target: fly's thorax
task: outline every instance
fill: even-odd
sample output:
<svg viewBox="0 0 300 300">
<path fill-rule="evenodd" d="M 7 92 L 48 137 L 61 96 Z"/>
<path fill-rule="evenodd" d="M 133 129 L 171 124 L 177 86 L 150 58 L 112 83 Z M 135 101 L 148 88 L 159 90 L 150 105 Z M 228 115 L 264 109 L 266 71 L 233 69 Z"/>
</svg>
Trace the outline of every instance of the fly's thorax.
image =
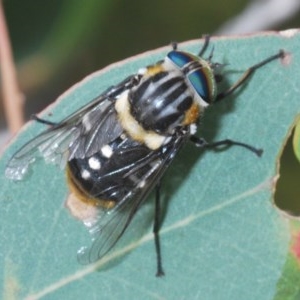
<svg viewBox="0 0 300 300">
<path fill-rule="evenodd" d="M 149 67 L 138 85 L 130 90 L 128 96 L 130 107 L 130 113 L 145 130 L 150 130 L 163 135 L 170 135 L 174 133 L 177 128 L 197 121 L 200 111 L 200 105 L 194 100 L 194 96 L 183 75 L 175 69 L 168 70 L 162 65 Z M 189 112 L 192 108 L 193 112 L 193 118 L 191 121 Z M 188 123 L 186 119 L 186 114 L 189 114 Z"/>
<path fill-rule="evenodd" d="M 168 132 L 158 132 L 152 129 L 145 129 L 142 123 L 138 121 L 136 117 L 132 114 L 131 109 L 131 105 L 129 99 L 129 92 L 127 91 L 122 94 L 116 101 L 115 106 L 119 121 L 122 127 L 128 136 L 135 141 L 143 144 L 147 147 L 152 150 L 156 150 L 160 148 L 166 144 L 170 141 L 172 136 L 178 134 L 195 134 L 197 126 L 197 122 L 199 113 L 198 105 L 192 105 L 190 110 L 188 110 L 182 119 L 182 122 L 176 127 L 172 127 L 172 131 Z"/>
<path fill-rule="evenodd" d="M 148 147 L 153 150 L 157 149 L 167 142 L 169 137 L 181 131 L 186 128 L 191 132 L 190 128 L 194 129 L 201 115 L 206 107 L 213 102 L 216 96 L 216 84 L 214 76 L 213 68 L 210 63 L 201 58 L 185 52 L 173 50 L 169 52 L 164 60 L 140 70 L 138 73 L 141 77 L 137 85 L 126 91 L 117 99 L 115 107 L 122 126 L 132 139 L 144 143 Z"/>
<path fill-rule="evenodd" d="M 130 107 L 130 113 L 145 130 L 151 130 L 159 134 L 168 135 L 173 134 L 176 128 L 191 124 L 196 123 L 204 109 L 206 107 L 213 102 L 216 96 L 216 85 L 213 68 L 210 63 L 201 58 L 185 52 L 173 50 L 166 57 L 163 61 L 156 64 L 140 70 L 142 77 L 138 85 L 132 88 L 129 92 L 128 96 Z"/>
<path fill-rule="evenodd" d="M 159 134 L 152 130 L 146 130 L 134 117 L 131 113 L 129 100 L 128 97 L 128 91 L 126 91 L 116 100 L 115 107 L 118 117 L 120 123 L 122 127 L 128 136 L 135 141 L 146 145 L 149 149 L 154 150 L 158 149 L 168 141 L 168 136 Z"/>
</svg>

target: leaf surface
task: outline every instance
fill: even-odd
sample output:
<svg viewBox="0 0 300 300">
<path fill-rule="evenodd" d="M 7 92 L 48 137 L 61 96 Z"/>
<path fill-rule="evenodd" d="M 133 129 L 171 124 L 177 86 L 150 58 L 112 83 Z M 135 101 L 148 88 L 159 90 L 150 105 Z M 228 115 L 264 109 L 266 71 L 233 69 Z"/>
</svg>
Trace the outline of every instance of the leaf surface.
<svg viewBox="0 0 300 300">
<path fill-rule="evenodd" d="M 154 248 L 150 226 L 140 240 L 131 239 L 128 232 L 128 243 L 112 251 L 96 265 L 82 266 L 76 262 L 76 251 L 89 242 L 89 236 L 83 225 L 72 217 L 64 206 L 64 200 L 68 192 L 64 172 L 42 160 L 35 163 L 30 174 L 23 181 L 14 182 L 5 178 L 4 171 L 8 158 L 22 145 L 44 129 L 43 125 L 30 122 L 9 146 L 0 160 L 1 201 L 0 220 L 1 251 L 0 252 L 3 288 L 2 293 L 4 299 L 39 299 L 231 299 L 296 299 L 300 284 L 290 285 L 283 297 L 279 296 L 290 280 L 298 277 L 297 257 L 290 247 L 293 234 L 288 220 L 273 205 L 272 196 L 277 176 L 277 160 L 292 124 L 300 110 L 299 100 L 300 56 L 300 36 L 298 31 L 280 33 L 265 33 L 253 36 L 233 38 L 213 38 L 214 52 L 213 60 L 225 64 L 225 82 L 228 87 L 250 66 L 283 49 L 289 54 L 284 61 L 276 60 L 258 70 L 247 84 L 232 97 L 209 108 L 204 115 L 198 135 L 212 141 L 229 138 L 263 148 L 265 154 L 260 158 L 240 147 L 232 147 L 225 151 L 202 151 L 189 144 L 180 153 L 164 177 L 162 194 L 166 212 L 161 232 L 163 263 L 167 276 L 159 279 L 154 276 L 156 265 Z M 52 121 L 60 120 L 98 95 L 109 86 L 117 83 L 140 68 L 163 58 L 171 47 L 164 47 L 113 65 L 88 77 L 62 95 L 58 101 L 42 115 Z M 150 197 L 149 202 L 141 211 L 132 225 L 132 230 L 140 226 L 140 220 L 146 216 L 151 220 L 153 209 Z M 183 49 L 197 53 L 201 45 L 201 41 L 192 41 L 178 46 Z M 286 267 L 290 257 L 294 257 L 294 273 Z"/>
</svg>

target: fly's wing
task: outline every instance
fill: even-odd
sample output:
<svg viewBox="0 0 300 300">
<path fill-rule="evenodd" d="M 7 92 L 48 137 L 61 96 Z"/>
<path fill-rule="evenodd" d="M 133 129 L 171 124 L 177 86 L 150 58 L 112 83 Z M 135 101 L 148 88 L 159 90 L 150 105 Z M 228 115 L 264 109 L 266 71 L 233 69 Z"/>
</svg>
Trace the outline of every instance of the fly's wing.
<svg viewBox="0 0 300 300">
<path fill-rule="evenodd" d="M 7 165 L 5 173 L 6 177 L 16 180 L 21 180 L 27 172 L 30 165 L 40 156 L 44 157 L 47 162 L 55 163 L 63 168 L 68 160 L 75 158 L 83 158 L 98 152 L 101 147 L 120 135 L 122 128 L 118 122 L 114 107 L 114 100 L 123 92 L 130 88 L 133 83 L 133 75 L 116 86 L 111 88 L 88 104 L 58 124 L 53 126 L 30 141 L 14 154 Z"/>
<path fill-rule="evenodd" d="M 92 237 L 92 246 L 81 248 L 78 252 L 78 261 L 82 264 L 86 264 L 94 262 L 103 257 L 118 241 L 130 223 L 137 210 L 148 195 L 155 186 L 169 165 L 178 151 L 185 142 L 187 138 L 187 135 L 183 135 L 178 137 L 174 137 L 171 141 L 160 150 L 149 152 L 148 158 L 144 160 L 145 163 L 138 162 L 129 169 L 127 174 L 129 176 L 137 178 L 132 189 L 127 192 L 119 202 L 117 206 L 112 209 L 105 212 L 100 211 L 96 222 L 90 226 L 89 231 Z M 120 189 L 123 188 L 121 182 L 120 184 Z"/>
</svg>

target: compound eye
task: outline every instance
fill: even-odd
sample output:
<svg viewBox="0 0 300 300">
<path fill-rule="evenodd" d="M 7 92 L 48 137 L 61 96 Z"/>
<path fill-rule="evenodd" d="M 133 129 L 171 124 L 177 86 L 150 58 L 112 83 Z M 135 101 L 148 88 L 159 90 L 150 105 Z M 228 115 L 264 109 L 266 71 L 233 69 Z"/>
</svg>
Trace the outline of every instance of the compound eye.
<svg viewBox="0 0 300 300">
<path fill-rule="evenodd" d="M 168 53 L 167 57 L 175 66 L 181 70 L 188 81 L 189 81 L 191 88 L 193 88 L 196 94 L 203 100 L 202 105 L 206 106 L 211 103 L 212 103 L 215 97 L 216 90 L 215 85 L 215 81 L 213 71 L 210 66 L 209 63 L 202 59 L 189 53 L 173 50 Z"/>
<path fill-rule="evenodd" d="M 191 56 L 184 52 L 173 50 L 175 51 L 170 51 L 167 55 L 167 56 L 177 67 L 182 68 L 187 64 L 193 60 L 193 59 Z"/>
<path fill-rule="evenodd" d="M 187 75 L 187 77 L 190 83 L 196 92 L 203 100 L 209 104 L 211 102 L 210 99 L 211 95 L 209 85 L 209 79 L 208 77 L 202 69 L 200 70 L 198 70 L 194 71 Z"/>
</svg>

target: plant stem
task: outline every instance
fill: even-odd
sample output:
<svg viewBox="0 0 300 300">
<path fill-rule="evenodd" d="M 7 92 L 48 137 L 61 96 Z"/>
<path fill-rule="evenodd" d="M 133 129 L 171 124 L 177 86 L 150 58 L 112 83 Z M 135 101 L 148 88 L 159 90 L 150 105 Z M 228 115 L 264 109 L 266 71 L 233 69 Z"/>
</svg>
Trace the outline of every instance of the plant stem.
<svg viewBox="0 0 300 300">
<path fill-rule="evenodd" d="M 3 8 L 3 4 L 1 0 L 0 1 L 0 71 L 2 82 L 2 92 L 3 96 L 4 108 L 9 130 L 12 133 L 16 133 L 22 126 L 24 122 L 23 110 L 24 98 L 18 87 L 16 71 L 13 58 L 11 47 L 6 24 L 5 19 Z"/>
</svg>

